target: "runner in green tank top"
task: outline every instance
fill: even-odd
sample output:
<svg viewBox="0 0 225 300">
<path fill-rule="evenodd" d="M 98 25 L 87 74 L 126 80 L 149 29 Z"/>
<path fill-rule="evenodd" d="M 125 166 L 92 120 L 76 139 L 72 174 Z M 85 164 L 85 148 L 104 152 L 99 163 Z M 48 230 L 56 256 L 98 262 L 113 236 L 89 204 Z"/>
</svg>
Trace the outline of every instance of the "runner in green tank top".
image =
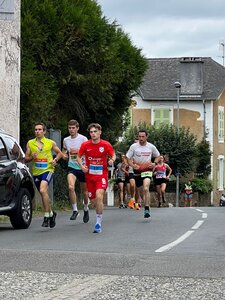
<svg viewBox="0 0 225 300">
<path fill-rule="evenodd" d="M 44 220 L 41 227 L 48 227 L 52 228 L 56 226 L 55 225 L 56 212 L 52 212 L 51 203 L 48 191 L 48 187 L 50 182 L 53 177 L 54 172 L 54 168 L 59 160 L 63 155 L 61 151 L 54 141 L 45 137 L 46 129 L 45 125 L 40 122 L 35 124 L 35 138 L 28 141 L 27 145 L 26 150 L 25 158 L 26 162 L 32 162 L 32 171 L 35 184 L 41 196 L 42 201 L 44 210 Z M 52 150 L 55 152 L 56 156 L 53 160 Z"/>
</svg>

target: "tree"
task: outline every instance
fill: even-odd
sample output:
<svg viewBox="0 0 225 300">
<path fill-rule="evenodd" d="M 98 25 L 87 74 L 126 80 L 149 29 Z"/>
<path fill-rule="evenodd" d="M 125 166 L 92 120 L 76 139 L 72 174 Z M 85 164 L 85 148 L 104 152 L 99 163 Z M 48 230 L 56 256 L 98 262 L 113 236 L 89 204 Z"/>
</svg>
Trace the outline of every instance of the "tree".
<svg viewBox="0 0 225 300">
<path fill-rule="evenodd" d="M 210 145 L 209 142 L 204 139 L 197 145 L 196 158 L 197 161 L 196 166 L 196 172 L 200 178 L 207 178 L 211 173 L 211 157 L 212 153 L 210 149 Z"/>
<path fill-rule="evenodd" d="M 77 118 L 81 125 L 81 132 L 85 130 L 89 122 L 99 122 L 103 127 L 103 137 L 107 138 L 113 143 L 128 125 L 123 117 L 131 103 L 129 92 L 138 88 L 147 69 L 147 63 L 140 50 L 133 46 L 128 35 L 123 32 L 116 22 L 110 23 L 102 14 L 101 8 L 96 1 L 86 0 L 22 0 L 22 11 L 21 15 L 22 25 L 21 29 L 22 39 L 21 120 L 21 140 L 26 140 L 31 134 L 31 122 L 43 120 L 48 126 L 62 129 L 65 134 L 68 119 Z"/>
</svg>

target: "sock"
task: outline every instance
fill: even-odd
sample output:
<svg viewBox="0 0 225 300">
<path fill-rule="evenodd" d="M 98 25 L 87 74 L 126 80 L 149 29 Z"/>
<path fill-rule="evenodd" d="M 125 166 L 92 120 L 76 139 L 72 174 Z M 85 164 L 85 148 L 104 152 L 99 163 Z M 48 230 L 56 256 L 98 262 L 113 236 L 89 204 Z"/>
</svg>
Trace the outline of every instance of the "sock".
<svg viewBox="0 0 225 300">
<path fill-rule="evenodd" d="M 96 214 L 96 224 L 97 224 L 101 225 L 102 221 L 102 214 Z"/>
<path fill-rule="evenodd" d="M 45 212 L 44 214 L 44 218 L 45 217 L 49 218 L 50 217 L 49 212 Z"/>
<path fill-rule="evenodd" d="M 73 211 L 77 211 L 78 210 L 77 207 L 77 203 L 73 203 L 75 204 L 72 204 Z"/>
<path fill-rule="evenodd" d="M 51 211 L 50 210 L 49 217 L 52 217 L 53 215 L 53 211 Z"/>
<path fill-rule="evenodd" d="M 89 204 L 84 204 L 84 211 L 88 211 L 89 210 L 88 205 Z"/>
</svg>

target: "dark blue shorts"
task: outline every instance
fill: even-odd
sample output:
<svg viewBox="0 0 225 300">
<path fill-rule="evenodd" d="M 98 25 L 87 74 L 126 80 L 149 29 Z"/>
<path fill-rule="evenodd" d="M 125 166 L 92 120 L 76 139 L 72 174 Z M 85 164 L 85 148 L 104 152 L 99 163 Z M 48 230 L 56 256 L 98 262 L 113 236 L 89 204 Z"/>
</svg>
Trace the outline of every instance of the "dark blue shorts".
<svg viewBox="0 0 225 300">
<path fill-rule="evenodd" d="M 37 188 L 39 192 L 40 188 L 41 181 L 45 181 L 48 182 L 48 186 L 51 181 L 54 175 L 54 173 L 50 172 L 46 172 L 42 174 L 37 176 L 33 176 L 34 181 L 36 188 L 37 186 Z"/>
<path fill-rule="evenodd" d="M 84 183 L 85 181 L 85 175 L 82 170 L 78 170 L 70 167 L 68 167 L 68 174 L 72 174 L 78 179 L 81 184 L 81 182 Z"/>
</svg>

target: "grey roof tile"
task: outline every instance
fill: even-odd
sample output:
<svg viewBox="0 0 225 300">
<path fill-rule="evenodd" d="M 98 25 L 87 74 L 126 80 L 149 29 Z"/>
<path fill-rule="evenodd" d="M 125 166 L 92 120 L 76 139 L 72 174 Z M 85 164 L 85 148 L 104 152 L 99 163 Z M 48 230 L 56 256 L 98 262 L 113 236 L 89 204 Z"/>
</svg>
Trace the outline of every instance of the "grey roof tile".
<svg viewBox="0 0 225 300">
<path fill-rule="evenodd" d="M 177 94 L 174 84 L 175 80 L 181 82 L 181 99 L 184 100 L 215 100 L 225 88 L 225 68 L 210 57 L 197 57 L 185 58 L 179 57 L 181 58 L 152 58 L 148 59 L 149 67 L 147 71 L 142 84 L 140 88 L 144 99 L 142 100 L 161 100 L 159 101 L 168 100 L 176 100 Z"/>
</svg>

